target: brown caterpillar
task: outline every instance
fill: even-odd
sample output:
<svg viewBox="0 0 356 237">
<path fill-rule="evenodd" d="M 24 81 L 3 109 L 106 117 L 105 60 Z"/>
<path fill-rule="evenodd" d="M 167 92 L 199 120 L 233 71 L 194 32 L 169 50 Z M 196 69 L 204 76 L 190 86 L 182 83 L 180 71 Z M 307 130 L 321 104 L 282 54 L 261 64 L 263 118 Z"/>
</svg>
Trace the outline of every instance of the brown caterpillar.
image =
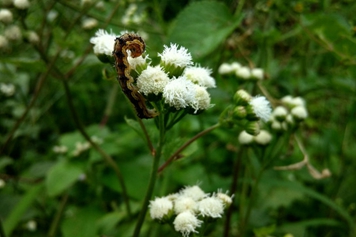
<svg viewBox="0 0 356 237">
<path fill-rule="evenodd" d="M 128 60 L 128 54 L 127 50 L 131 50 L 131 57 L 135 58 L 136 57 L 141 56 L 145 49 L 145 44 L 143 40 L 139 35 L 132 33 L 126 33 L 116 38 L 114 48 L 113 55 L 115 59 L 115 66 L 118 76 L 118 80 L 123 91 L 130 101 L 134 106 L 138 117 L 147 119 L 155 117 L 159 114 L 154 110 L 148 109 L 145 102 L 146 100 L 140 92 L 139 94 L 138 88 L 133 84 L 134 80 L 130 74 L 131 69 Z"/>
</svg>

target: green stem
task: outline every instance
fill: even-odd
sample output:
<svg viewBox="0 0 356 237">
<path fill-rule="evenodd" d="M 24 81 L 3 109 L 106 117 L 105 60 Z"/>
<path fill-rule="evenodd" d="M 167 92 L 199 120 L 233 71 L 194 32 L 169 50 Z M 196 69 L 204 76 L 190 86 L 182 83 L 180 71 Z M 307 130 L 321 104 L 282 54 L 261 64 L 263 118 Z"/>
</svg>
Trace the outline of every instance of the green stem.
<svg viewBox="0 0 356 237">
<path fill-rule="evenodd" d="M 160 134 L 158 147 L 154 157 L 154 161 L 153 162 L 148 186 L 142 206 L 138 219 L 134 232 L 133 237 L 138 237 L 140 233 L 148 208 L 149 202 L 152 196 L 157 178 L 157 171 L 159 166 L 159 162 L 161 157 L 162 151 L 164 145 L 165 139 L 165 134 L 166 130 L 164 124 L 164 116 L 162 113 L 162 115 L 158 117 L 159 130 Z"/>
<path fill-rule="evenodd" d="M 6 237 L 5 232 L 3 227 L 1 217 L 0 219 L 0 237 Z"/>
</svg>

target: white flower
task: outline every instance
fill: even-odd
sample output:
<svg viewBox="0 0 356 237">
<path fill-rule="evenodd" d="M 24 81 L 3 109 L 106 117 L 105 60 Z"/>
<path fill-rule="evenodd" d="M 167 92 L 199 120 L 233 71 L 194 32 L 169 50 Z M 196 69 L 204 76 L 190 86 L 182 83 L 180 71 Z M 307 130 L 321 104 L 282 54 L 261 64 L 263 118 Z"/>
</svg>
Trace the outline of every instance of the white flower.
<svg viewBox="0 0 356 237">
<path fill-rule="evenodd" d="M 221 200 L 225 207 L 225 208 L 231 205 L 232 204 L 232 200 L 233 196 L 231 196 L 231 197 L 226 194 L 227 193 L 222 193 L 221 190 L 218 190 L 218 193 L 215 194 L 216 197 Z"/>
<path fill-rule="evenodd" d="M 235 72 L 236 76 L 237 76 L 243 79 L 249 79 L 251 76 L 251 70 L 247 67 L 242 67 L 238 69 Z"/>
<path fill-rule="evenodd" d="M 58 16 L 58 12 L 54 10 L 50 10 L 47 15 L 47 19 L 49 22 L 53 22 Z"/>
<path fill-rule="evenodd" d="M 211 107 L 212 106 L 210 103 L 210 95 L 207 91 L 205 87 L 197 86 L 199 85 L 194 85 L 194 91 L 195 89 L 194 98 L 190 104 L 191 107 L 195 110 L 194 113 L 195 113 L 200 110 L 205 110 Z"/>
<path fill-rule="evenodd" d="M 171 107 L 175 107 L 178 110 L 184 108 L 185 108 L 191 104 L 194 99 L 195 95 L 194 84 L 190 81 L 188 80 L 184 77 L 179 77 L 179 78 L 171 80 L 166 86 L 164 89 L 163 93 L 163 97 L 165 101 L 165 103 L 169 104 Z"/>
<path fill-rule="evenodd" d="M 254 112 L 259 118 L 266 122 L 270 118 L 271 114 L 271 109 L 269 101 L 263 96 L 256 96 L 252 98 L 249 103 L 251 105 Z"/>
<path fill-rule="evenodd" d="M 195 67 L 191 66 L 193 67 L 188 67 L 184 69 L 183 75 L 186 76 L 187 79 L 192 81 L 194 83 L 204 87 L 211 88 L 215 88 L 216 86 L 215 80 L 214 78 L 210 76 L 212 72 L 210 69 L 201 67 Z"/>
<path fill-rule="evenodd" d="M 6 96 L 12 96 L 15 92 L 15 87 L 14 85 L 9 83 L 10 84 L 0 83 L 0 91 Z"/>
<path fill-rule="evenodd" d="M 193 213 L 195 212 L 197 205 L 196 201 L 191 197 L 185 196 L 179 196 L 174 202 L 174 210 L 176 214 L 183 213 L 181 212 L 189 211 Z"/>
<path fill-rule="evenodd" d="M 6 23 L 7 24 L 12 22 L 13 20 L 13 15 L 11 11 L 7 9 L 0 9 L 0 22 Z"/>
<path fill-rule="evenodd" d="M 173 223 L 176 231 L 181 232 L 181 233 L 184 237 L 188 237 L 192 232 L 197 233 L 196 228 L 198 228 L 201 226 L 202 222 L 202 221 L 198 219 L 195 215 L 188 211 L 186 212 L 180 213 L 175 219 Z"/>
<path fill-rule="evenodd" d="M 25 9 L 29 8 L 30 4 L 31 3 L 27 0 L 13 0 L 13 3 L 16 8 L 21 9 Z"/>
<path fill-rule="evenodd" d="M 221 64 L 218 70 L 218 73 L 222 75 L 229 74 L 235 71 L 235 70 L 231 65 L 227 63 L 222 63 L 224 64 Z"/>
<path fill-rule="evenodd" d="M 53 150 L 53 152 L 61 154 L 61 153 L 65 153 L 69 150 L 68 149 L 66 146 L 62 145 L 60 146 L 54 146 L 52 150 Z"/>
<path fill-rule="evenodd" d="M 5 49 L 9 46 L 8 39 L 2 35 L 0 35 L 0 49 Z"/>
<path fill-rule="evenodd" d="M 30 43 L 35 44 L 37 44 L 40 40 L 40 39 L 37 33 L 33 31 L 29 31 L 27 36 Z"/>
<path fill-rule="evenodd" d="M 243 131 L 239 134 L 238 139 L 239 143 L 245 145 L 251 144 L 253 141 L 253 136 L 246 132 L 247 131 Z"/>
<path fill-rule="evenodd" d="M 198 210 L 201 216 L 202 215 L 204 217 L 221 218 L 224 211 L 224 206 L 221 200 L 214 196 L 210 197 L 208 197 L 198 202 Z"/>
<path fill-rule="evenodd" d="M 82 28 L 88 30 L 92 29 L 96 27 L 97 27 L 98 23 L 98 21 L 96 19 L 92 18 L 87 18 L 83 20 L 82 24 Z"/>
<path fill-rule="evenodd" d="M 272 113 L 274 117 L 278 118 L 279 117 L 285 118 L 287 116 L 288 112 L 288 111 L 285 107 L 281 106 L 277 106 L 273 111 Z"/>
<path fill-rule="evenodd" d="M 200 200 L 206 197 L 208 195 L 197 185 L 193 185 L 195 186 L 188 186 L 181 190 L 180 193 L 181 196 L 189 197 L 196 201 Z"/>
<path fill-rule="evenodd" d="M 303 106 L 298 106 L 294 107 L 291 111 L 291 114 L 298 119 L 303 119 L 307 118 L 308 114 L 308 113 L 305 107 Z"/>
<path fill-rule="evenodd" d="M 282 130 L 282 123 L 278 121 L 273 119 L 271 124 L 271 128 L 278 131 L 281 130 Z"/>
<path fill-rule="evenodd" d="M 11 25 L 13 26 L 9 26 L 6 30 L 5 28 L 4 34 L 7 39 L 12 40 L 20 40 L 22 37 L 22 35 L 21 31 L 19 27 L 15 25 Z"/>
<path fill-rule="evenodd" d="M 135 70 L 141 66 L 145 66 L 147 64 L 147 60 L 149 60 L 149 59 L 148 55 L 144 57 L 141 55 L 137 57 L 133 58 L 132 56 L 131 58 L 131 52 L 132 51 L 128 50 L 127 49 L 128 55 L 127 59 L 130 66 L 132 70 Z"/>
<path fill-rule="evenodd" d="M 173 205 L 172 201 L 168 198 L 167 197 L 163 197 L 161 198 L 155 198 L 155 200 L 154 201 L 150 201 L 149 207 L 150 209 L 150 215 L 152 219 L 158 219 L 160 220 L 166 215 L 173 209 Z"/>
<path fill-rule="evenodd" d="M 95 34 L 95 37 L 93 37 L 90 39 L 90 43 L 94 44 L 94 48 L 93 49 L 95 54 L 97 55 L 104 54 L 108 56 L 112 56 L 112 54 L 114 47 L 116 37 L 114 34 L 110 34 L 104 30 L 103 29 L 99 29 Z"/>
<path fill-rule="evenodd" d="M 182 47 L 178 48 L 180 47 L 176 44 L 172 44 L 172 42 L 168 48 L 165 44 L 164 46 L 164 50 L 162 54 L 158 54 L 162 61 L 164 65 L 173 65 L 177 67 L 183 68 L 187 66 L 192 65 L 192 57 L 191 55 L 186 48 Z"/>
<path fill-rule="evenodd" d="M 137 86 L 140 92 L 147 96 L 147 95 L 152 94 L 159 95 L 157 94 L 162 93 L 165 87 L 169 82 L 169 78 L 167 74 L 167 73 L 164 72 L 160 66 L 156 66 L 154 67 L 148 66 L 147 69 L 143 70 L 142 72 L 137 79 Z"/>
<path fill-rule="evenodd" d="M 272 138 L 271 134 L 267 131 L 265 130 L 261 130 L 259 134 L 255 136 L 254 137 L 254 141 L 258 144 L 262 145 L 266 145 L 270 142 Z"/>
<path fill-rule="evenodd" d="M 251 77 L 261 80 L 263 80 L 264 76 L 264 72 L 263 69 L 259 68 L 255 68 L 251 70 Z"/>
</svg>

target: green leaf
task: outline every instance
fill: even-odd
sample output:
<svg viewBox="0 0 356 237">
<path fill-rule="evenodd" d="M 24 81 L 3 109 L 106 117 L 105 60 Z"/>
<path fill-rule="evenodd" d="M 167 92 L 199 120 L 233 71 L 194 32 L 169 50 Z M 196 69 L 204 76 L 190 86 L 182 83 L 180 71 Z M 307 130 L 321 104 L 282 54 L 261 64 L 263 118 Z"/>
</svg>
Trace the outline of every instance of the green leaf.
<svg viewBox="0 0 356 237">
<path fill-rule="evenodd" d="M 12 232 L 17 225 L 18 223 L 21 219 L 23 215 L 29 207 L 35 200 L 43 189 L 44 184 L 40 184 L 33 187 L 29 190 L 27 192 L 19 202 L 14 209 L 10 214 L 6 220 L 4 222 L 4 228 L 6 236 L 10 236 Z"/>
<path fill-rule="evenodd" d="M 79 209 L 78 211 L 74 212 L 71 216 L 64 219 L 61 228 L 64 237 L 94 237 L 98 236 L 96 232 L 97 232 L 97 222 L 102 214 L 101 212 L 92 207 L 86 207 L 88 208 Z"/>
<path fill-rule="evenodd" d="M 243 17 L 234 18 L 225 4 L 213 1 L 203 1 L 201 2 L 194 2 L 184 9 L 178 16 L 174 25 L 170 32 L 169 38 L 169 42 L 176 43 L 185 47 L 188 48 L 194 58 L 200 58 L 205 56 L 214 51 L 232 32 L 240 23 Z"/>
<path fill-rule="evenodd" d="M 84 171 L 82 165 L 66 162 L 68 161 L 61 161 L 55 165 L 50 169 L 46 178 L 46 185 L 47 191 L 50 196 L 54 196 L 59 194 L 72 185 Z"/>
</svg>

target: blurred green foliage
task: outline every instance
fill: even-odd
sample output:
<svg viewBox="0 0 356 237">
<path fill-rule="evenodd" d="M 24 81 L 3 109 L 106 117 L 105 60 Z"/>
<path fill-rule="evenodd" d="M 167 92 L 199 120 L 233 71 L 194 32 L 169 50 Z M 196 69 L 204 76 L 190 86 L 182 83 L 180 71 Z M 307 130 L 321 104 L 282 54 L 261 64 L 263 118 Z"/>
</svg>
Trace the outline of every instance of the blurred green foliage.
<svg viewBox="0 0 356 237">
<path fill-rule="evenodd" d="M 198 116 L 187 116 L 167 134 L 168 140 L 163 155 L 166 159 L 187 140 L 202 130 L 216 123 L 237 89 L 244 88 L 259 94 L 258 89 L 248 82 L 243 83 L 232 77 L 223 77 L 216 72 L 223 62 L 238 62 L 244 65 L 263 68 L 267 76 L 262 85 L 274 99 L 278 99 L 286 95 L 301 96 L 306 100 L 309 116 L 298 132 L 307 150 L 312 164 L 320 170 L 328 168 L 333 176 L 318 181 L 311 177 L 306 168 L 296 171 L 277 171 L 271 166 L 262 173 L 257 191 L 251 192 L 262 164 L 259 147 L 244 149 L 237 142 L 239 131 L 220 128 L 199 139 L 180 154 L 184 157 L 174 162 L 161 173 L 153 196 L 167 195 L 185 186 L 199 183 L 206 192 L 230 189 L 235 174 L 238 181 L 233 212 L 230 217 L 230 236 L 241 236 L 241 224 L 246 229 L 245 236 L 342 236 L 356 236 L 356 171 L 356 98 L 356 6 L 351 0 L 333 1 L 310 0 L 290 1 L 275 0 L 265 1 L 108 1 L 32 0 L 29 9 L 19 10 L 9 1 L 3 1 L 0 7 L 10 9 L 14 15 L 12 24 L 20 27 L 23 37 L 10 41 L 6 47 L 0 47 L 0 83 L 14 85 L 15 90 L 12 95 L 0 91 L 0 178 L 4 183 L 0 188 L 0 219 L 6 236 L 45 236 L 52 237 L 131 236 L 147 185 L 152 159 L 142 132 L 129 103 L 120 91 L 115 98 L 113 108 L 107 107 L 114 90 L 119 91 L 112 68 L 101 63 L 94 55 L 89 40 L 99 28 L 117 33 L 124 30 L 136 31 L 146 35 L 147 52 L 155 62 L 164 45 L 173 42 L 186 47 L 192 53 L 193 59 L 205 67 L 211 67 L 218 87 L 210 91 L 214 107 Z M 75 120 L 76 115 L 90 137 L 99 139 L 96 144 L 120 166 L 130 201 L 131 215 L 126 212 L 122 187 L 113 169 L 96 149 L 88 147 L 74 157 L 73 152 L 86 143 Z M 273 165 L 280 166 L 300 162 L 304 156 L 287 134 L 279 149 L 269 149 L 274 154 Z M 166 226 L 160 226 L 146 217 L 141 236 L 171 236 L 173 232 Z M 223 236 L 226 219 L 222 218 L 208 236 Z M 140 21 L 124 20 L 128 8 L 134 5 Z M 152 121 L 144 121 L 153 142 L 158 135 Z M 96 26 L 83 29 L 83 22 L 89 18 L 97 19 Z M 248 222 L 240 224 L 249 204 L 253 204 Z M 32 30 L 39 36 L 39 42 L 31 42 L 27 35 Z M 4 35 L 9 24 L 0 23 L 0 35 Z M 67 152 L 54 152 L 54 146 L 66 146 Z M 238 159 L 241 163 L 238 172 L 233 168 Z M 64 86 L 64 81 L 69 84 L 70 98 Z M 37 227 L 29 228 L 29 221 L 35 221 Z M 75 112 L 71 110 L 68 102 L 72 102 Z"/>
</svg>

